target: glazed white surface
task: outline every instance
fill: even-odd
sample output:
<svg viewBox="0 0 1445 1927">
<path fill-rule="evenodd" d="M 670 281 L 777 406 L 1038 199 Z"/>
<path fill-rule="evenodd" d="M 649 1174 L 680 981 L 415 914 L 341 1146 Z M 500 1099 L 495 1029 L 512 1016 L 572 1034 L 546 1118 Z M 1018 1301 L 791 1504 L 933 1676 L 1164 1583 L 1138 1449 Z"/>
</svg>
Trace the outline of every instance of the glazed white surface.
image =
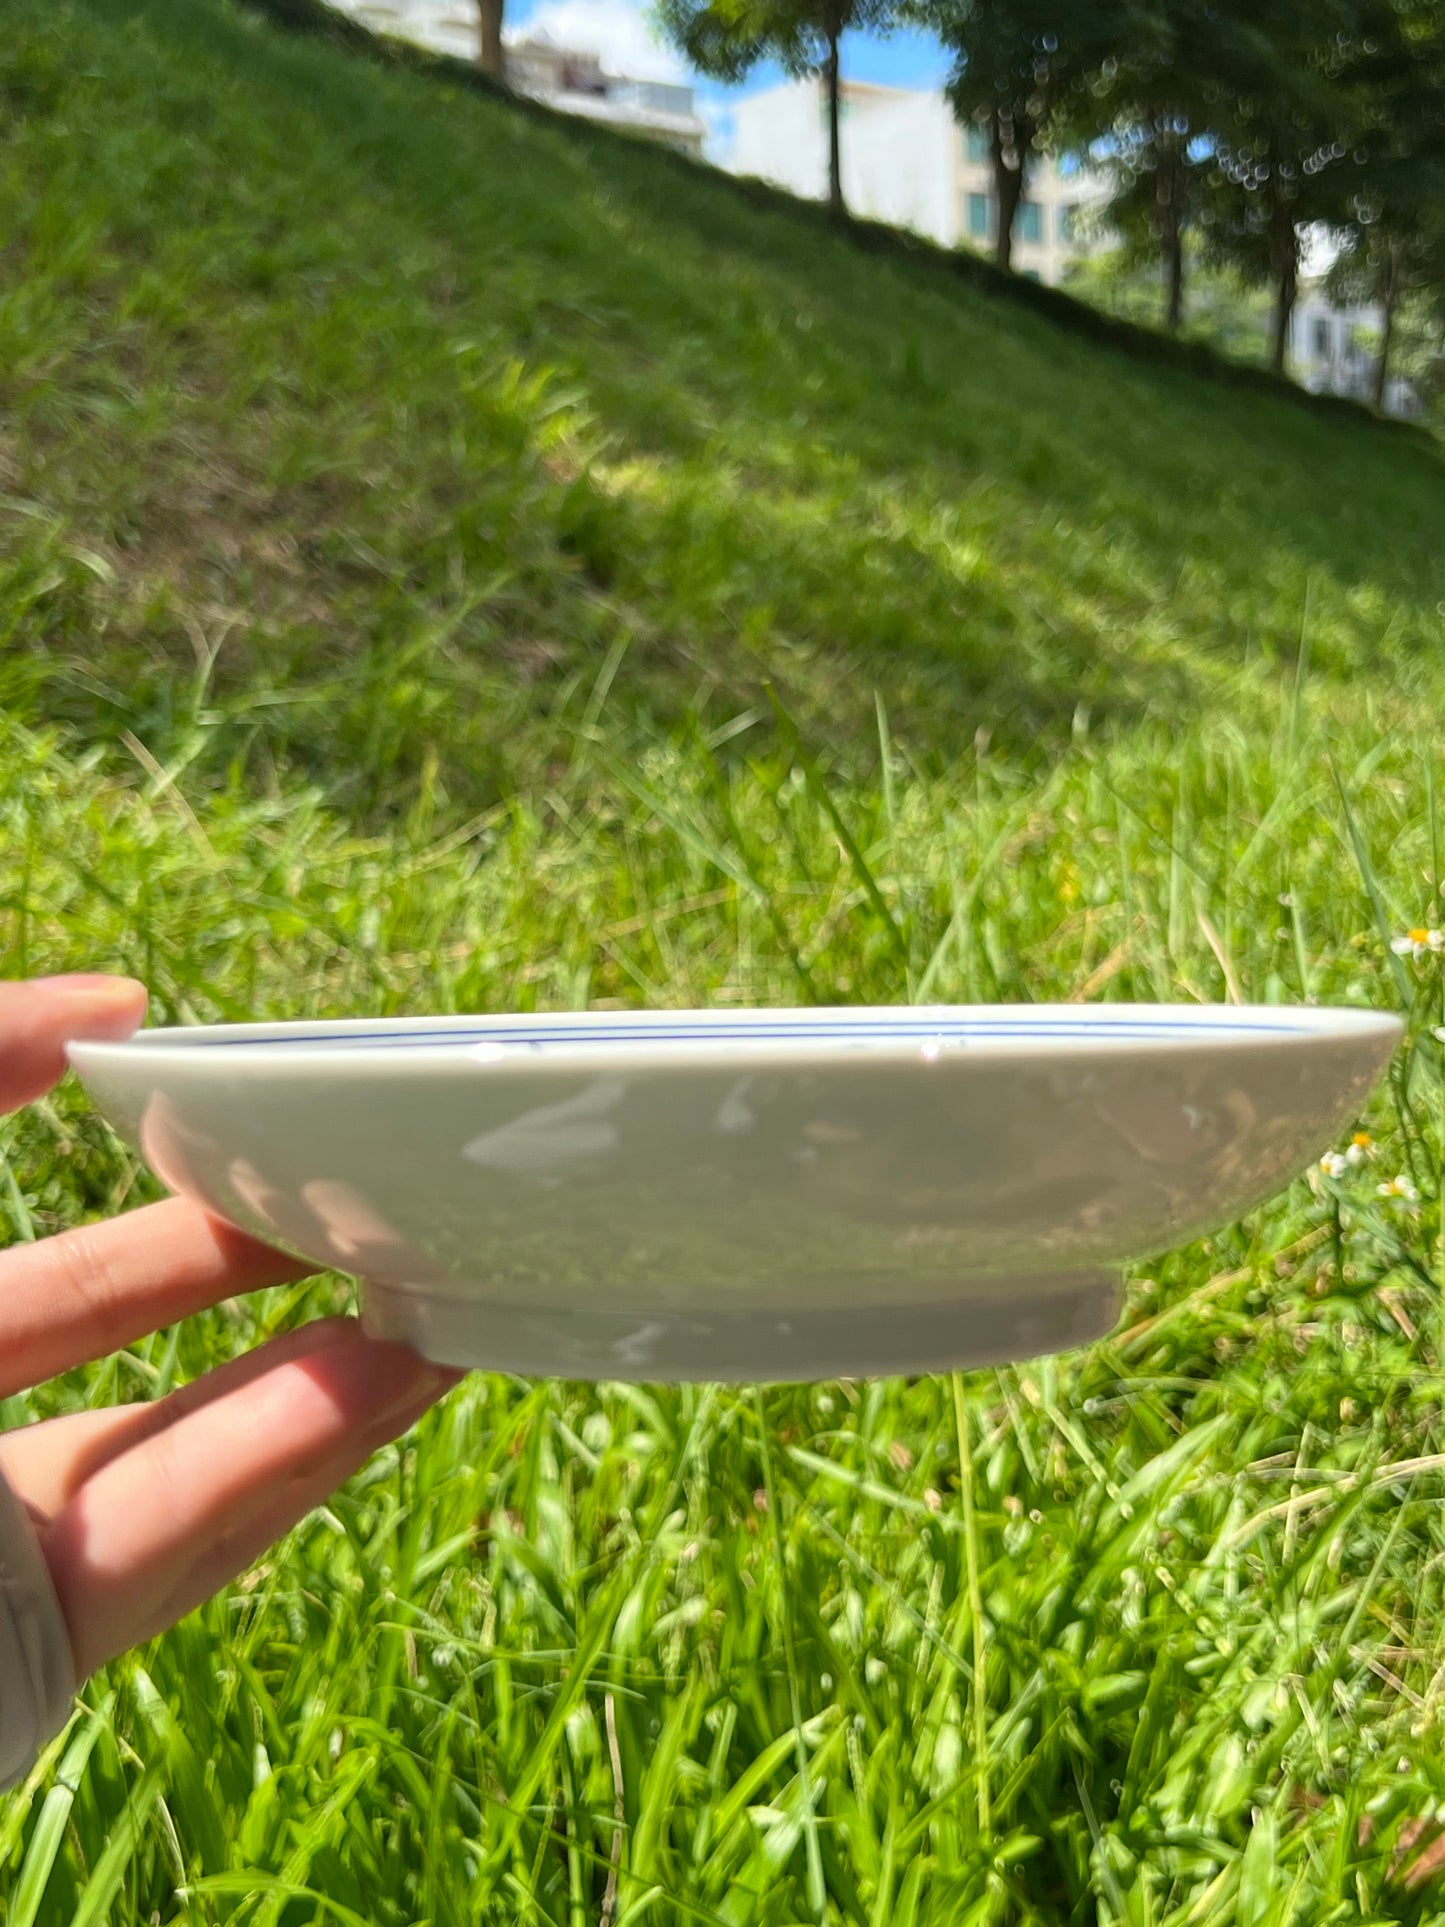
<svg viewBox="0 0 1445 1927">
<path fill-rule="evenodd" d="M 1116 1269 L 1233 1220 L 1289 1182 L 1356 1117 L 1401 1032 L 1395 1017 L 1370 1011 L 1107 1005 L 390 1019 L 147 1032 L 121 1045 L 74 1045 L 71 1058 L 98 1106 L 166 1183 L 261 1239 L 362 1278 L 370 1322 L 445 1362 L 583 1377 L 796 1378 L 977 1364 L 1083 1343 L 1113 1322 Z"/>
</svg>

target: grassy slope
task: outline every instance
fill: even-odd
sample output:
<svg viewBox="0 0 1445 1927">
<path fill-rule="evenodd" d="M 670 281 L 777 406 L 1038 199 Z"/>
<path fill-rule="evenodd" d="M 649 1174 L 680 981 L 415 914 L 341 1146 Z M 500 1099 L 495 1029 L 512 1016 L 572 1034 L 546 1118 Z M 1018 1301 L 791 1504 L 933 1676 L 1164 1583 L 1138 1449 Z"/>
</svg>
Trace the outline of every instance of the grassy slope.
<svg viewBox="0 0 1445 1927">
<path fill-rule="evenodd" d="M 1427 446 L 1121 360 L 909 261 L 881 262 L 623 144 L 365 67 L 206 7 L 11 0 L 0 58 L 0 969 L 112 964 L 145 974 L 164 1014 L 737 999 L 1225 995 L 1417 1002 L 1417 1047 L 1373 1122 L 1383 1149 L 1337 1204 L 1307 1189 L 1135 1280 L 1123 1335 L 1086 1355 L 968 1380 L 966 1472 L 949 1385 L 925 1380 L 744 1395 L 473 1381 L 243 1585 L 92 1687 L 47 1824 L 45 1774 L 0 1811 L 11 1920 L 365 1922 L 588 1921 L 636 1922 L 1315 1921 L 1433 1917 L 1396 1844 L 1445 1791 L 1437 1733 L 1445 1632 L 1438 1337 L 1439 980 L 1396 981 L 1382 936 L 1439 900 L 1433 721 L 1439 704 L 1441 466 Z M 148 1184 L 68 1094 L 0 1134 L 0 1197 L 21 1236 L 124 1202 Z M 207 1317 L 13 1406 L 5 1416 L 157 1391 L 343 1291 L 326 1281 Z M 1424 1196 L 1416 1213 L 1374 1200 L 1374 1181 L 1408 1163 Z M 767 675 L 806 734 L 814 774 L 769 719 Z M 1385 922 L 1378 925 L 1329 759 L 1333 756 Z M 869 869 L 841 851 L 822 785 Z"/>
<path fill-rule="evenodd" d="M 110 734 L 124 722 L 165 761 L 176 729 L 175 667 L 218 650 L 205 758 L 216 769 L 237 753 L 310 767 L 353 809 L 404 796 L 444 715 L 448 791 L 462 807 L 488 802 L 537 769 L 537 716 L 610 645 L 630 650 L 612 688 L 618 711 L 673 712 L 703 691 L 718 722 L 751 703 L 761 673 L 826 704 L 830 723 L 871 729 L 868 681 L 881 681 L 910 740 L 951 749 L 983 723 L 1002 741 L 1067 724 L 1082 703 L 1096 720 L 1186 710 L 1216 694 L 1241 659 L 1292 660 L 1306 629 L 1317 665 L 1346 678 L 1387 660 L 1407 695 L 1438 619 L 1441 465 L 1434 449 L 1132 363 L 1010 308 L 972 299 L 947 274 L 842 248 L 812 220 L 752 210 L 732 191 L 621 143 L 548 124 L 175 4 L 146 11 L 171 57 L 74 59 L 94 39 L 83 22 L 10 52 L 9 99 L 45 109 L 7 144 L 13 222 L 0 350 L 7 381 L 7 491 L 25 504 L 13 644 L 42 644 L 51 658 L 35 707 Z"/>
</svg>

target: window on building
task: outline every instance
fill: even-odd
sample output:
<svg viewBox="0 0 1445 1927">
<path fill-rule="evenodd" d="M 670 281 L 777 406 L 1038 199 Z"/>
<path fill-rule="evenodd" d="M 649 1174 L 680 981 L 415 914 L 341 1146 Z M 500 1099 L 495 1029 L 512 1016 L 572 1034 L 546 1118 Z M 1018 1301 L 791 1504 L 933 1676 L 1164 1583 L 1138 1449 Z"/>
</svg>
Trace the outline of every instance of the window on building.
<svg viewBox="0 0 1445 1927">
<path fill-rule="evenodd" d="M 1328 318 L 1316 317 L 1313 323 L 1313 352 L 1316 359 L 1328 359 L 1330 352 L 1330 334 Z"/>
<path fill-rule="evenodd" d="M 967 160 L 973 163 L 987 162 L 990 158 L 990 141 L 988 129 L 981 124 L 971 123 L 967 129 L 965 146 Z"/>
<path fill-rule="evenodd" d="M 986 193 L 970 192 L 967 197 L 967 221 L 969 234 L 976 238 L 988 238 L 992 229 L 992 197 Z"/>
<path fill-rule="evenodd" d="M 1040 203 L 1025 199 L 1018 204 L 1016 232 L 1019 239 L 1025 242 L 1041 243 L 1043 238 L 1043 209 Z"/>
<path fill-rule="evenodd" d="M 1060 205 L 1057 212 L 1057 237 L 1060 245 L 1070 245 L 1077 239 L 1077 204 L 1065 203 Z"/>
<path fill-rule="evenodd" d="M 1038 283 L 1043 279 L 1039 270 L 1030 268 L 1022 270 L 1022 278 Z"/>
</svg>

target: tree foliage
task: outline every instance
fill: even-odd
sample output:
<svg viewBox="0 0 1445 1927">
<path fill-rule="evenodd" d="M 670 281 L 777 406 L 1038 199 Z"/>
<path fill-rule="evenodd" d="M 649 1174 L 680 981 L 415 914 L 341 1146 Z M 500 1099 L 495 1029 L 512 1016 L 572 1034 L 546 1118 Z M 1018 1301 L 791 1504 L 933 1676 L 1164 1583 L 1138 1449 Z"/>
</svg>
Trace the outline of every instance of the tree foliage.
<svg viewBox="0 0 1445 1927">
<path fill-rule="evenodd" d="M 1054 146 L 1071 121 L 1071 108 L 1089 78 L 1124 45 L 1136 17 L 1147 11 L 1148 0 L 908 0 L 908 18 L 936 33 L 953 60 L 946 91 L 960 121 L 980 124 L 987 132 L 995 183 L 996 213 L 995 259 L 1002 268 L 1010 266 L 1013 228 L 1035 155 Z"/>
<path fill-rule="evenodd" d="M 1369 112 L 1363 134 L 1351 158 L 1349 204 L 1338 231 L 1339 251 L 1327 283 L 1338 300 L 1376 305 L 1381 318 L 1372 395 L 1378 407 L 1385 402 L 1398 322 L 1405 316 L 1413 384 L 1426 402 L 1439 378 L 1431 364 L 1440 358 L 1440 337 L 1445 318 L 1445 13 L 1434 0 L 1383 0 L 1366 12 L 1366 38 L 1356 61 L 1354 83 Z"/>
<path fill-rule="evenodd" d="M 1283 370 L 1308 236 L 1326 234 L 1340 259 L 1332 286 L 1378 306 L 1384 321 L 1374 393 L 1383 400 L 1396 321 L 1403 314 L 1445 312 L 1445 0 L 659 0 L 659 15 L 674 41 L 701 71 L 736 81 L 767 55 L 795 73 L 822 71 L 830 80 L 830 199 L 843 212 L 838 119 L 838 42 L 845 29 L 906 22 L 934 32 L 951 59 L 947 93 L 959 121 L 986 132 L 994 179 L 997 264 L 1010 267 L 1015 223 L 1033 163 L 1044 154 L 1085 154 L 1110 183 L 1106 220 L 1130 260 L 1158 259 L 1163 291 L 1162 320 L 1173 331 L 1184 319 L 1188 262 L 1236 273 L 1245 285 L 1270 290 L 1270 360 Z"/>
<path fill-rule="evenodd" d="M 840 41 L 845 31 L 864 29 L 887 31 L 897 15 L 894 0 L 658 0 L 656 16 L 670 39 L 697 70 L 724 81 L 739 82 L 764 58 L 776 59 L 791 75 L 819 74 L 823 79 L 828 110 L 830 206 L 839 218 L 846 214 L 841 175 L 841 86 Z"/>
<path fill-rule="evenodd" d="M 1153 0 L 1135 7 L 1112 53 L 1089 72 L 1070 105 L 1069 134 L 1079 145 L 1091 148 L 1112 185 L 1108 223 L 1133 259 L 1155 254 L 1162 270 L 1165 327 L 1177 331 L 1183 317 L 1186 260 L 1200 239 L 1219 100 L 1235 93 L 1268 54 L 1270 46 L 1241 8 L 1186 0 Z"/>
</svg>

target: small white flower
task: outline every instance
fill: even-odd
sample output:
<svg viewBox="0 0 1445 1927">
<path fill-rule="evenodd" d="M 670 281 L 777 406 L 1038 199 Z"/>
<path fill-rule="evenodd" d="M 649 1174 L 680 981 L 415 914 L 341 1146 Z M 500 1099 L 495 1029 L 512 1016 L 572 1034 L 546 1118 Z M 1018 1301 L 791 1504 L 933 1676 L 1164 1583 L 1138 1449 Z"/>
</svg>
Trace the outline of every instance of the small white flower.
<svg viewBox="0 0 1445 1927">
<path fill-rule="evenodd" d="M 1342 1179 L 1361 1167 L 1375 1154 L 1373 1137 L 1366 1130 L 1353 1133 L 1351 1140 L 1342 1151 L 1331 1151 L 1324 1154 L 1319 1161 L 1318 1169 L 1326 1177 L 1336 1180 Z"/>
<path fill-rule="evenodd" d="M 1279 894 L 1277 900 L 1281 907 L 1292 908 L 1294 903 L 1293 895 L 1287 891 Z"/>
<path fill-rule="evenodd" d="M 1396 954 L 1418 959 L 1429 954 L 1438 954 L 1445 949 L 1445 931 L 1435 928 L 1416 927 L 1393 939 L 1389 948 Z"/>
<path fill-rule="evenodd" d="M 1410 1204 L 1419 1203 L 1419 1192 L 1408 1176 L 1402 1173 L 1386 1183 L 1377 1186 L 1378 1195 L 1383 1198 L 1398 1199 Z"/>
</svg>

